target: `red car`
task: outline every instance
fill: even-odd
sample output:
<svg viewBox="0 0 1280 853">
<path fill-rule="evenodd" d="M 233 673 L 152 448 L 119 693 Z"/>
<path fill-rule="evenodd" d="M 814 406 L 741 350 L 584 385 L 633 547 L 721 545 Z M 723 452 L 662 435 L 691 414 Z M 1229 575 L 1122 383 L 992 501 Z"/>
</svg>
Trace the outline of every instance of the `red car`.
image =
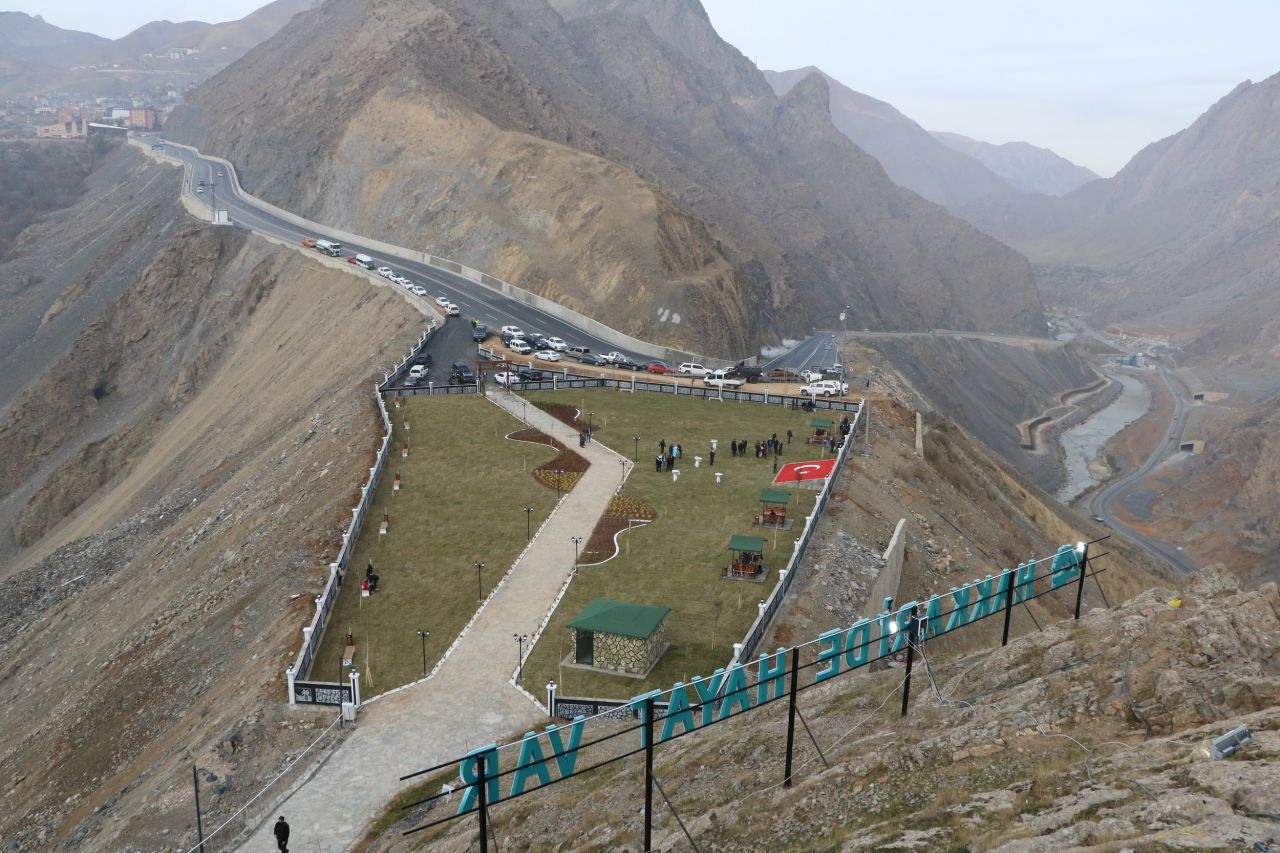
<svg viewBox="0 0 1280 853">
<path fill-rule="evenodd" d="M 356 264 L 357 262 L 356 257 L 353 255 L 346 257 L 346 261 L 350 264 Z"/>
<path fill-rule="evenodd" d="M 674 370 L 669 366 L 661 362 L 654 361 L 646 365 L 644 369 L 650 373 L 663 375 L 668 374 L 673 374 Z"/>
</svg>

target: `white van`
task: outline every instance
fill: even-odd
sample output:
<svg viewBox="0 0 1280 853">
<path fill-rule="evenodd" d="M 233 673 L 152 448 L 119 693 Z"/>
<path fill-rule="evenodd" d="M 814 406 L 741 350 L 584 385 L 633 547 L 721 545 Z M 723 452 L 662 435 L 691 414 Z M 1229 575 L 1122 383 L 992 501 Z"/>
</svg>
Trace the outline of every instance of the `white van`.
<svg viewBox="0 0 1280 853">
<path fill-rule="evenodd" d="M 356 254 L 355 259 L 356 263 L 370 270 L 375 269 L 376 265 L 373 259 L 369 256 L 362 254 Z"/>
</svg>

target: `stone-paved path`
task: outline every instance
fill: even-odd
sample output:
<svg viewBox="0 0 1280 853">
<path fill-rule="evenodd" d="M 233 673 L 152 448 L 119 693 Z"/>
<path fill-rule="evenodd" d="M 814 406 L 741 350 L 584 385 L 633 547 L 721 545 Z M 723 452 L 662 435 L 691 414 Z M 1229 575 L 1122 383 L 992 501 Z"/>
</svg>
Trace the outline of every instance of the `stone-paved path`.
<svg viewBox="0 0 1280 853">
<path fill-rule="evenodd" d="M 573 536 L 588 538 L 631 462 L 596 442 L 578 450 L 576 431 L 516 396 L 497 390 L 489 398 L 519 418 L 526 416 L 529 424 L 586 456 L 592 465 L 544 525 L 507 580 L 433 678 L 364 707 L 354 732 L 338 747 L 326 763 L 278 809 L 291 825 L 290 851 L 324 853 L 349 850 L 362 836 L 367 826 L 402 787 L 398 776 L 463 755 L 466 751 L 537 725 L 546 715 L 509 682 L 516 663 L 511 634 L 536 630 L 574 566 Z M 242 850 L 274 852 L 273 813 L 256 831 Z"/>
</svg>

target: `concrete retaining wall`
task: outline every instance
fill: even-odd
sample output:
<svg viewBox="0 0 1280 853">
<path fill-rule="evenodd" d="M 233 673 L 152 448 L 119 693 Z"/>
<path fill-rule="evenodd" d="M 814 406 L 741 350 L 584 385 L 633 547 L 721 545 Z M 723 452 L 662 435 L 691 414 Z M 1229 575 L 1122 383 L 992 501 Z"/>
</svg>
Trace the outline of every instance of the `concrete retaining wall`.
<svg viewBox="0 0 1280 853">
<path fill-rule="evenodd" d="M 879 612 L 885 598 L 892 598 L 896 601 L 900 584 L 905 553 L 905 527 L 906 519 L 900 519 L 896 526 L 888 546 L 883 554 L 884 566 L 876 580 L 872 585 L 863 606 L 863 612 Z"/>
</svg>

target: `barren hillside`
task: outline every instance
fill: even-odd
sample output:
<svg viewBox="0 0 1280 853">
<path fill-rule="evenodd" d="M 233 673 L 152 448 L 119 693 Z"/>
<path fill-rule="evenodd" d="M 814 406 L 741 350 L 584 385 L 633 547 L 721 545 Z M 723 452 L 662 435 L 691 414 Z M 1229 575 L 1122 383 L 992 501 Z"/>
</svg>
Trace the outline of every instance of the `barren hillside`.
<svg viewBox="0 0 1280 853">
<path fill-rule="evenodd" d="M 945 325 L 1038 332 L 1042 327 L 1040 303 L 1023 258 L 891 182 L 874 160 L 848 142 L 830 122 L 827 86 L 815 76 L 779 99 L 756 70 L 715 34 L 696 0 L 644 3 L 564 2 L 559 13 L 543 0 L 409 3 L 404 0 L 364 0 L 300 15 L 277 36 L 195 93 L 171 124 L 170 134 L 231 158 L 251 191 L 323 221 L 450 255 L 580 308 L 641 337 L 739 354 L 759 341 L 829 322 L 845 303 L 865 325 L 917 328 Z M 673 308 L 681 322 L 659 321 Z"/>
<path fill-rule="evenodd" d="M 0 796 L 0 834 L 20 849 L 47 849 L 57 841 L 91 849 L 160 849 L 187 818 L 188 803 L 160 793 L 189 776 L 193 755 L 221 781 L 206 797 L 244 797 L 279 767 L 280 756 L 314 738 L 314 714 L 283 715 L 283 670 L 327 560 L 333 556 L 379 435 L 370 392 L 376 372 L 419 335 L 424 322 L 398 295 L 335 268 L 233 230 L 183 224 L 151 243 L 130 281 L 81 327 L 72 344 L 3 411 L 4 446 L 22 450 L 6 456 L 6 504 L 17 503 L 22 551 L 8 550 L 5 578 L 0 584 L 0 682 L 9 698 L 0 711 L 0 727 L 14 734 L 0 749 L 9 780 Z M 107 241 L 104 260 L 136 249 L 128 231 Z M 43 243 L 75 235 L 77 222 L 39 231 Z M 106 282 L 90 274 L 78 299 L 91 301 Z M 178 173 L 157 169 L 172 199 Z"/>
</svg>

